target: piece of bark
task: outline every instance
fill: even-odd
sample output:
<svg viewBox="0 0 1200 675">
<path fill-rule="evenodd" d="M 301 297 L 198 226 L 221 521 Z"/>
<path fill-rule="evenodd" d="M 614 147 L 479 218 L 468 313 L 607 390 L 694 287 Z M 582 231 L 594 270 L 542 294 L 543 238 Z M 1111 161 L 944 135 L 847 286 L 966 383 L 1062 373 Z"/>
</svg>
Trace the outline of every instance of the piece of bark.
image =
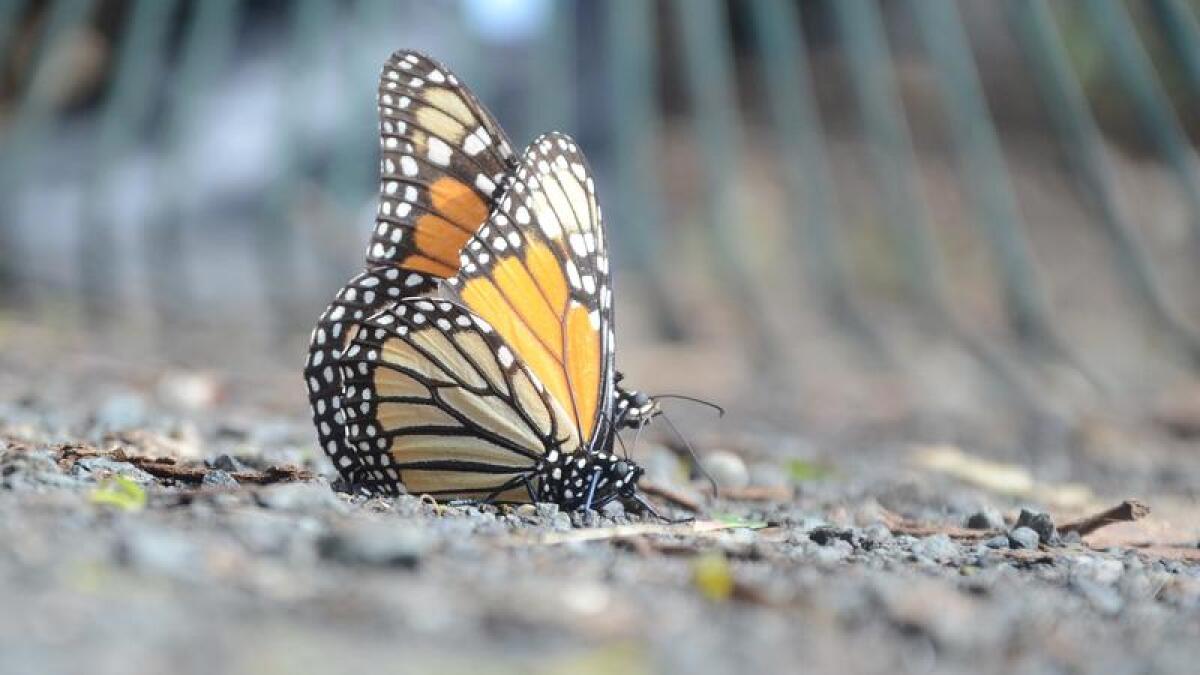
<svg viewBox="0 0 1200 675">
<path fill-rule="evenodd" d="M 100 456 L 109 457 L 116 461 L 126 462 L 158 478 L 190 483 L 200 483 L 211 470 L 205 465 L 198 463 L 182 463 L 171 457 L 155 457 L 132 454 L 121 448 L 110 451 L 103 451 L 89 446 L 79 445 L 66 445 L 59 448 L 60 462 L 72 464 L 79 459 Z M 314 480 L 315 474 L 308 470 L 293 466 L 270 466 L 263 470 L 248 469 L 229 473 L 232 477 L 240 483 L 263 485 L 272 483 Z"/>
</svg>

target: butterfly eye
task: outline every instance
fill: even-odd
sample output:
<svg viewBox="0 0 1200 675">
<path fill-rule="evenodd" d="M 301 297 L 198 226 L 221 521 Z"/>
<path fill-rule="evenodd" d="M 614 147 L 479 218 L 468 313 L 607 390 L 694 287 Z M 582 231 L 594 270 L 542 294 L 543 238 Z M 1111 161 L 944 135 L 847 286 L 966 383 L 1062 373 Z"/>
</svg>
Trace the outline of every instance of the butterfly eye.
<svg viewBox="0 0 1200 675">
<path fill-rule="evenodd" d="M 615 473 L 619 476 L 623 476 L 628 473 L 630 468 L 628 463 L 624 461 L 619 461 L 615 464 L 614 469 Z"/>
<path fill-rule="evenodd" d="M 650 397 L 643 392 L 637 392 L 634 396 L 634 404 L 640 408 L 646 406 L 650 401 Z"/>
</svg>

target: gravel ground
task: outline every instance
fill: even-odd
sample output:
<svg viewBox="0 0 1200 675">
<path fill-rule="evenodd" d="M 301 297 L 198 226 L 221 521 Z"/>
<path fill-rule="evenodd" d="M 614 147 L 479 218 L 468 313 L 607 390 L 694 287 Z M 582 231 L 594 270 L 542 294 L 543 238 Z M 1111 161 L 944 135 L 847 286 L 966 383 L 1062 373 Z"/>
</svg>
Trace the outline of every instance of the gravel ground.
<svg viewBox="0 0 1200 675">
<path fill-rule="evenodd" d="M 65 375 L 54 387 L 38 385 L 9 364 L 0 382 L 0 590 L 0 673 L 413 672 L 794 672 L 798 669 L 847 672 L 1192 672 L 1200 654 L 1200 547 L 1192 491 L 1120 494 L 1101 488 L 1073 506 L 1061 506 L 1079 491 L 1039 477 L 1025 494 L 971 482 L 971 448 L 897 452 L 885 443 L 783 466 L 754 447 L 797 446 L 794 438 L 760 438 L 754 443 L 726 440 L 740 451 L 703 453 L 709 466 L 739 499 L 709 500 L 698 525 L 665 525 L 610 506 L 602 514 L 567 515 L 551 507 L 439 507 L 413 496 L 371 500 L 332 491 L 324 463 L 310 455 L 311 430 L 303 418 L 211 401 L 206 378 L 181 374 L 114 391 Z M 1156 509 L 1147 520 L 1109 527 L 1083 538 L 1051 531 L 1067 517 L 1135 495 Z M 651 481 L 697 499 L 697 488 L 678 479 L 680 462 L 668 451 L 650 447 L 642 456 Z M 1194 477 L 1192 458 L 1157 473 Z M 1152 489 L 1145 480 L 1124 487 Z"/>
</svg>

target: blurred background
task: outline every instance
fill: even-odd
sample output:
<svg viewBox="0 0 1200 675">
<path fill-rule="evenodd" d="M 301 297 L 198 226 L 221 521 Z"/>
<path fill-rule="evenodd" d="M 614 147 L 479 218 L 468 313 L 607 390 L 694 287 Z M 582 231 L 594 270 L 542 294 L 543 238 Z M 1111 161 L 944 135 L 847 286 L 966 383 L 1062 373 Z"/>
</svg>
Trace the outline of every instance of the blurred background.
<svg viewBox="0 0 1200 675">
<path fill-rule="evenodd" d="M 0 345 L 27 389 L 53 388 L 68 369 L 158 382 L 162 372 L 205 372 L 210 379 L 173 381 L 177 396 L 222 397 L 231 388 L 287 417 L 308 415 L 300 373 L 309 329 L 334 292 L 361 266 L 377 190 L 376 82 L 382 61 L 396 48 L 419 48 L 447 64 L 489 106 L 520 148 L 542 131 L 562 130 L 578 137 L 595 170 L 617 264 L 618 364 L 635 387 L 707 397 L 732 410 L 720 427 L 696 409 L 677 412 L 697 437 L 782 431 L 802 439 L 824 434 L 1005 448 L 1046 463 L 1086 448 L 1142 453 L 1142 443 L 1194 452 L 1200 430 L 1200 197 L 1200 3 L 1196 0 L 731 0 L 344 0 L 0 0 Z"/>
</svg>

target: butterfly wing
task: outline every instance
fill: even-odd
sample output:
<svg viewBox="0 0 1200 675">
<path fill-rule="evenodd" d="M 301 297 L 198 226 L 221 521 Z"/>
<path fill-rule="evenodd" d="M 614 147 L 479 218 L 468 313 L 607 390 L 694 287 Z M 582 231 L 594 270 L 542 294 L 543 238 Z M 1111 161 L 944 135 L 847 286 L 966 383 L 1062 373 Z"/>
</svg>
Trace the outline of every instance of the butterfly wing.
<svg viewBox="0 0 1200 675">
<path fill-rule="evenodd" d="M 341 474 L 354 485 L 363 461 L 354 448 L 345 445 L 339 394 L 342 384 L 334 364 L 356 322 L 401 297 L 428 293 L 439 279 L 457 273 L 460 248 L 485 221 L 494 204 L 494 193 L 515 160 L 509 141 L 492 116 L 450 70 L 433 59 L 412 51 L 396 51 L 385 64 L 380 79 L 378 99 L 382 150 L 380 204 L 367 256 L 368 269 L 345 285 L 319 319 L 312 336 L 305 373 L 319 443 Z"/>
<path fill-rule="evenodd" d="M 363 460 L 357 449 L 345 443 L 344 420 L 341 397 L 342 385 L 338 362 L 345 345 L 359 329 L 362 320 L 386 306 L 411 293 L 414 284 L 424 279 L 414 279 L 411 274 L 392 267 L 361 272 L 346 283 L 320 317 L 311 335 L 308 358 L 304 373 L 319 444 L 341 475 L 353 484 L 357 482 Z"/>
<path fill-rule="evenodd" d="M 381 164 L 380 201 L 374 232 L 367 253 L 367 266 L 391 265 L 426 277 L 425 290 L 432 287 L 435 279 L 453 276 L 458 270 L 460 248 L 482 226 L 494 204 L 494 194 L 515 161 L 510 143 L 494 118 L 452 72 L 434 59 L 416 52 L 404 50 L 393 53 L 382 70 L 378 96 L 382 153 Z"/>
<path fill-rule="evenodd" d="M 575 448 L 579 443 L 564 410 L 549 395 L 490 325 L 457 303 L 431 298 L 405 298 L 392 307 L 366 319 L 340 359 L 347 440 L 364 458 L 363 482 L 371 487 L 404 483 L 410 493 L 430 494 L 438 498 L 467 498 L 530 502 L 538 489 L 534 468 L 541 459 L 561 447 Z"/>
<path fill-rule="evenodd" d="M 459 276 L 450 280 L 466 307 L 492 325 L 565 411 L 584 447 L 601 450 L 611 439 L 613 388 L 613 339 L 611 293 L 604 230 L 590 170 L 576 143 L 566 135 L 554 133 L 537 138 L 527 149 L 495 211 L 474 240 L 463 251 Z"/>
</svg>

